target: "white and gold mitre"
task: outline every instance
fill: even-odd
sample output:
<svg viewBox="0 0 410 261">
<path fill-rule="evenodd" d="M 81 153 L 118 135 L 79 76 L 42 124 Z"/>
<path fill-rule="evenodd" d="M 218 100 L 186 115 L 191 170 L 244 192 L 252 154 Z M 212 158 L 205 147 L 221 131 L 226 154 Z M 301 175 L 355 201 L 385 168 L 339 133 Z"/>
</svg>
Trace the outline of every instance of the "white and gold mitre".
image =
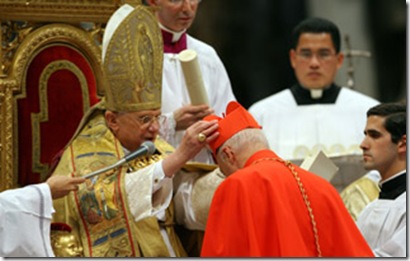
<svg viewBox="0 0 410 261">
<path fill-rule="evenodd" d="M 139 5 L 135 7 L 125 4 L 118 9 L 112 16 L 108 22 L 104 34 L 102 46 L 102 52 L 103 68 L 106 80 L 105 89 L 106 108 L 113 111 L 136 111 L 157 109 L 161 109 L 161 97 L 163 54 L 163 47 L 160 29 L 156 18 L 147 6 Z"/>
</svg>

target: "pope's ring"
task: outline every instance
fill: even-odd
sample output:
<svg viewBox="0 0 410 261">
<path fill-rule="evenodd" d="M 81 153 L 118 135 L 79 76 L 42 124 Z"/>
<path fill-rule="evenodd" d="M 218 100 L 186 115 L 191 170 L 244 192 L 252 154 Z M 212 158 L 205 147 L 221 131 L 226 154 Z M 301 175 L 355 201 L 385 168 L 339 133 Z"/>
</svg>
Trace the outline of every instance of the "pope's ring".
<svg viewBox="0 0 410 261">
<path fill-rule="evenodd" d="M 197 137 L 199 142 L 201 142 L 201 143 L 205 141 L 207 137 L 206 136 L 205 134 L 201 133 L 199 133 Z"/>
</svg>

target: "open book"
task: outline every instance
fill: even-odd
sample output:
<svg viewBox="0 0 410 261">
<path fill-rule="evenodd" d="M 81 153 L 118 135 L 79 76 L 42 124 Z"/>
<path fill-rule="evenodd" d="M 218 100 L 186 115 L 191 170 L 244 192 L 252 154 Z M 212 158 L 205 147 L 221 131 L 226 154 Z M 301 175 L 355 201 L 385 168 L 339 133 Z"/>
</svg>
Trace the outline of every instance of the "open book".
<svg viewBox="0 0 410 261">
<path fill-rule="evenodd" d="M 330 182 L 337 172 L 338 172 L 339 168 L 334 164 L 332 160 L 327 157 L 320 149 L 317 153 L 309 156 L 301 163 L 300 167 L 311 172 L 316 174 L 324 178 Z"/>
</svg>

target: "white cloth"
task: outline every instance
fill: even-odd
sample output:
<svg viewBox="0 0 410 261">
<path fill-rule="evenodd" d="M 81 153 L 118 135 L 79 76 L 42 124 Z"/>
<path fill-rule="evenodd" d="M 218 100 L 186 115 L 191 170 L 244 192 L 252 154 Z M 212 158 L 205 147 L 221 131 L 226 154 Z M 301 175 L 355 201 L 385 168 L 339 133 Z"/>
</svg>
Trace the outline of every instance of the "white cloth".
<svg viewBox="0 0 410 261">
<path fill-rule="evenodd" d="M 187 229 L 205 231 L 206 223 L 213 196 L 218 186 L 225 178 L 219 168 L 217 168 L 211 172 L 204 174 L 181 171 L 174 177 L 174 203 L 176 220 L 177 224 L 184 225 Z"/>
<path fill-rule="evenodd" d="M 196 180 L 200 177 L 200 173 L 187 173 L 182 171 L 175 177 L 174 181 L 175 191 L 174 196 L 176 220 L 177 224 L 183 225 L 187 228 L 193 230 L 204 230 L 205 226 L 201 226 L 201 224 L 196 224 L 196 218 L 193 211 L 192 201 L 191 199 L 193 187 Z"/>
<path fill-rule="evenodd" d="M 120 24 L 135 8 L 131 6 L 128 4 L 124 4 L 119 8 L 115 11 L 108 21 L 103 35 L 102 46 L 102 61 L 104 62 L 107 49 L 110 41 L 116 30 Z"/>
<path fill-rule="evenodd" d="M 159 221 L 166 221 L 166 214 L 165 212 L 169 205 L 172 199 L 173 187 L 172 179 L 165 176 L 162 166 L 162 161 L 160 161 L 134 172 L 126 174 L 125 179 L 125 188 L 129 204 L 130 211 L 132 214 L 136 222 L 145 218 L 153 216 L 156 216 Z M 174 250 L 170 242 L 168 235 L 163 227 L 160 227 L 160 231 L 171 257 L 175 257 L 176 255 Z"/>
<path fill-rule="evenodd" d="M 221 115 L 226 109 L 227 104 L 231 101 L 236 99 L 233 94 L 230 82 L 225 67 L 214 49 L 210 46 L 188 35 L 187 36 L 187 48 L 197 51 L 199 65 L 207 94 L 210 107 L 213 108 L 216 115 Z M 168 53 L 164 53 L 163 79 L 162 100 L 162 112 L 167 118 L 167 124 L 161 127 L 161 135 L 172 145 L 177 148 L 181 141 L 185 131 L 175 131 L 175 123 L 172 115 L 174 111 L 185 105 L 190 104 L 190 100 L 181 66 L 176 54 Z M 214 163 L 210 151 L 204 149 L 192 160 L 205 163 Z"/>
<path fill-rule="evenodd" d="M 32 185 L 17 189 L 8 190 L 0 193 L 0 256 L 5 257 L 55 257 L 51 246 L 50 237 L 50 228 L 52 215 L 54 211 L 50 189 L 47 183 Z"/>
<path fill-rule="evenodd" d="M 406 237 L 406 191 L 394 200 L 378 199 L 367 205 L 358 218 L 357 223 L 358 227 L 376 256 L 385 257 L 406 257 L 407 244 Z"/>
<path fill-rule="evenodd" d="M 335 103 L 333 104 L 322 104 L 304 105 L 298 106 L 289 88 L 257 102 L 250 107 L 249 111 L 263 128 L 269 142 L 271 148 L 281 157 L 288 160 L 297 159 L 303 159 L 321 149 L 329 157 L 348 155 L 359 155 L 362 153 L 360 147 L 366 122 L 366 113 L 369 108 L 378 104 L 378 101 L 355 91 L 342 87 Z"/>
<path fill-rule="evenodd" d="M 173 189 L 172 186 L 172 179 L 166 177 L 163 172 L 161 165 L 163 161 L 161 161 L 131 173 L 127 173 L 125 176 L 125 188 L 127 195 L 130 210 L 136 222 L 145 218 L 156 215 L 158 216 L 160 220 L 164 220 L 165 216 L 165 211 L 171 202 Z"/>
<path fill-rule="evenodd" d="M 379 184 L 379 183 L 381 179 L 380 173 L 376 170 L 372 170 L 368 172 L 367 172 L 365 176 L 367 178 L 371 180 L 377 184 Z"/>
</svg>

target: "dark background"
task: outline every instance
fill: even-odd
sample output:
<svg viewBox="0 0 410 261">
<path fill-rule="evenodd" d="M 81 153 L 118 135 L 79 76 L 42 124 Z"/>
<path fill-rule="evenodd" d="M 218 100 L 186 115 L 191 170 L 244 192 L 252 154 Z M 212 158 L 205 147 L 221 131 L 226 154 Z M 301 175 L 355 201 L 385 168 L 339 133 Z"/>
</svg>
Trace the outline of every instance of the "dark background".
<svg viewBox="0 0 410 261">
<path fill-rule="evenodd" d="M 340 27 L 342 35 L 350 34 L 352 49 L 366 50 L 371 52 L 372 58 L 354 58 L 356 90 L 373 97 L 382 102 L 397 101 L 405 99 L 406 95 L 406 38 L 407 6 L 404 0 L 265 0 L 203 0 L 199 5 L 197 17 L 189 32 L 193 36 L 213 46 L 222 60 L 228 72 L 236 98 L 246 107 L 261 99 L 288 87 L 294 83 L 295 79 L 288 57 L 290 36 L 292 28 L 301 20 L 310 16 L 318 16 L 330 19 Z M 346 68 L 339 70 L 336 84 L 347 86 Z M 349 62 L 345 58 L 344 67 Z M 346 48 L 342 42 L 342 49 Z"/>
</svg>

